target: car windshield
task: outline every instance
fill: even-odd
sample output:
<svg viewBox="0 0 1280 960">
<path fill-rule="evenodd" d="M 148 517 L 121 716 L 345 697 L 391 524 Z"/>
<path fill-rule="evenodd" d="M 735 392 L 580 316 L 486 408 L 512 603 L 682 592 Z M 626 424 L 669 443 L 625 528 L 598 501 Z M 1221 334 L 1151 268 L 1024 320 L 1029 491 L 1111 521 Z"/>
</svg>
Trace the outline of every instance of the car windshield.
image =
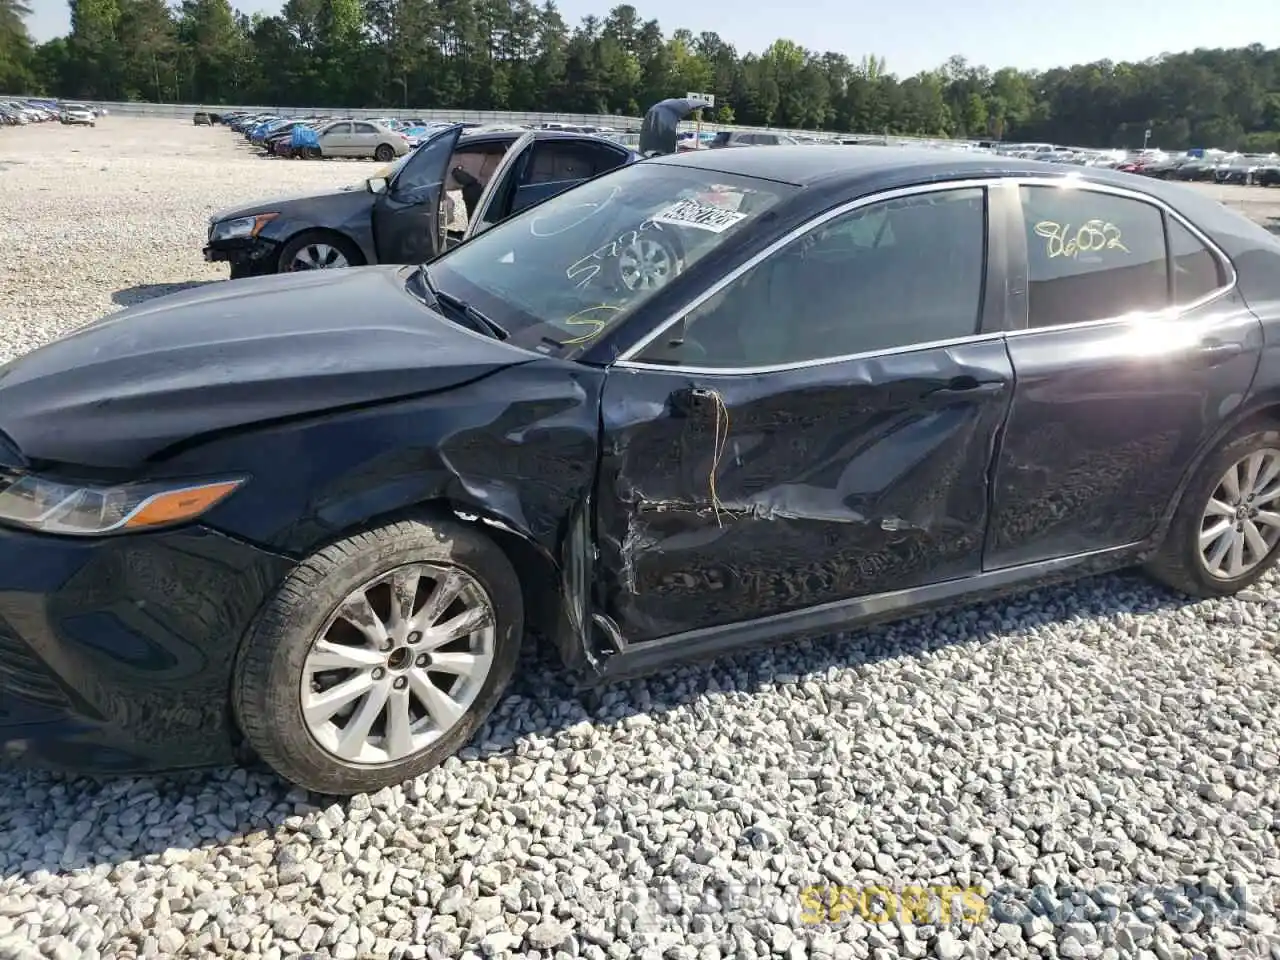
<svg viewBox="0 0 1280 960">
<path fill-rule="evenodd" d="M 560 194 L 480 234 L 430 265 L 431 278 L 438 288 L 469 303 L 510 330 L 512 342 L 548 353 L 572 352 L 583 347 L 646 302 L 672 278 L 741 232 L 796 188 L 786 184 L 652 161 L 629 165 Z"/>
</svg>

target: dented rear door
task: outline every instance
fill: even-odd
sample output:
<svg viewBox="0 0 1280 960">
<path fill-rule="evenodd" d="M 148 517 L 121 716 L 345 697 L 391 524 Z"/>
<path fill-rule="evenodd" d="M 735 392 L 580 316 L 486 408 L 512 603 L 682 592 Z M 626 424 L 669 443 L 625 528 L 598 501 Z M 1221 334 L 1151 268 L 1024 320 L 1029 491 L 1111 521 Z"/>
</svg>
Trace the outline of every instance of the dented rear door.
<svg viewBox="0 0 1280 960">
<path fill-rule="evenodd" d="M 1013 374 L 1003 337 L 997 333 L 979 341 L 770 373 L 711 375 L 617 365 L 605 384 L 602 413 L 604 441 L 597 505 L 599 600 L 629 643 L 980 573 L 988 513 L 988 477 L 995 441 L 1010 402 Z"/>
</svg>

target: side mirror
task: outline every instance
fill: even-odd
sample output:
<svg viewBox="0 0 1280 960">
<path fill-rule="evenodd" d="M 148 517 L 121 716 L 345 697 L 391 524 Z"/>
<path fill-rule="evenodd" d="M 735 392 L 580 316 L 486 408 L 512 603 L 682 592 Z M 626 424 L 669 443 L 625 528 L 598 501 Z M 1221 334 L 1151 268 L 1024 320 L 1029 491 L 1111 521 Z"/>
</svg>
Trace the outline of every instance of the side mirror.
<svg viewBox="0 0 1280 960">
<path fill-rule="evenodd" d="M 386 192 L 388 185 L 388 180 L 384 177 L 371 177 L 366 180 L 366 189 L 373 194 L 380 194 Z"/>
</svg>

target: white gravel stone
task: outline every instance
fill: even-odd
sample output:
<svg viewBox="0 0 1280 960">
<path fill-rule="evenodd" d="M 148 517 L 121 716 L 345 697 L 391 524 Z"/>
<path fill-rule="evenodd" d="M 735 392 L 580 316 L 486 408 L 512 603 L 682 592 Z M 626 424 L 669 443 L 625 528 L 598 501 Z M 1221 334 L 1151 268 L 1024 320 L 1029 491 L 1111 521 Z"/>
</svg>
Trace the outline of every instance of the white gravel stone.
<svg viewBox="0 0 1280 960">
<path fill-rule="evenodd" d="M 569 693 L 553 663 L 531 656 L 491 723 L 461 755 L 413 783 L 339 806 L 247 770 L 94 781 L 27 772 L 0 772 L 0 957 L 151 957 L 155 956 L 489 958 L 855 958 L 1280 956 L 1273 904 L 1279 875 L 1280 585 L 1274 576 L 1237 599 L 1189 604 L 1126 574 L 873 630 L 685 669 L 606 691 L 593 714 Z M 378 168 L 371 163 L 258 160 L 227 131 L 172 121 L 105 120 L 93 131 L 40 127 L 0 131 L 0 210 L 19 215 L 0 218 L 0 360 L 20 353 L 124 303 L 226 275 L 199 258 L 209 212 L 260 197 L 355 182 Z M 998 893 L 980 924 L 959 911 L 917 922 L 802 924 L 802 889 L 821 885 L 980 888 Z"/>
</svg>

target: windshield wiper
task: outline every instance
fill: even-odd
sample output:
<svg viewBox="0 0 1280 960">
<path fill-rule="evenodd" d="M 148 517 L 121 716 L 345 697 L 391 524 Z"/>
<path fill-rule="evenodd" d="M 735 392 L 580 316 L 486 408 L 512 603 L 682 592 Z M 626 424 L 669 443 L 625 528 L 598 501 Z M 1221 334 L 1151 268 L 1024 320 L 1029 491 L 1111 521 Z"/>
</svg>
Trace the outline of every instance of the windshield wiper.
<svg viewBox="0 0 1280 960">
<path fill-rule="evenodd" d="M 463 299 L 438 289 L 430 277 L 426 264 L 421 264 L 418 269 L 418 273 L 427 289 L 438 303 L 448 307 L 468 319 L 474 328 L 496 339 L 506 341 L 510 335 L 509 331 Z"/>
</svg>

